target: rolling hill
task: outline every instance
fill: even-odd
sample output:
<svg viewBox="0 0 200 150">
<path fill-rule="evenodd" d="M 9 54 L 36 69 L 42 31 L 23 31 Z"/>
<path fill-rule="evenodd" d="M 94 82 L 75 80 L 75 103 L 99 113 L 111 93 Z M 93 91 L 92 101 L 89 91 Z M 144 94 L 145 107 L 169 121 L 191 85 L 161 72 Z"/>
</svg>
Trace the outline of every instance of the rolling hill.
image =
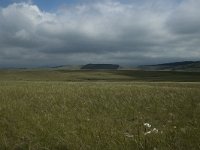
<svg viewBox="0 0 200 150">
<path fill-rule="evenodd" d="M 156 70 L 171 71 L 191 71 L 191 72 L 195 71 L 200 72 L 200 61 L 184 61 L 182 62 L 178 62 L 168 63 L 153 65 L 147 65 L 139 66 L 138 69 L 147 70 Z"/>
<path fill-rule="evenodd" d="M 90 70 L 115 70 L 119 69 L 120 66 L 119 65 L 111 64 L 86 64 L 88 65 L 83 65 L 85 66 L 81 67 L 81 69 Z"/>
</svg>

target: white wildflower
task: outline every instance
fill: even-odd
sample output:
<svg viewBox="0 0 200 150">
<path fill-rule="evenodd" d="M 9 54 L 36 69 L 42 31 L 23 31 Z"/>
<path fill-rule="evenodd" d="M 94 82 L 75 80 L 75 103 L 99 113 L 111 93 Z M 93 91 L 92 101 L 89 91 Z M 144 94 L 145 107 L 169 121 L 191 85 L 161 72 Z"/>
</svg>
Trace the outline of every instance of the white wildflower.
<svg viewBox="0 0 200 150">
<path fill-rule="evenodd" d="M 150 128 L 152 126 L 148 123 L 144 123 L 144 126 Z"/>
<path fill-rule="evenodd" d="M 133 135 L 128 133 L 124 133 L 125 136 L 129 138 L 133 138 L 135 136 Z"/>
<path fill-rule="evenodd" d="M 145 132 L 144 135 L 152 134 L 150 133 L 153 131 L 147 131 L 149 132 Z"/>
<path fill-rule="evenodd" d="M 152 132 L 157 133 L 158 133 L 158 129 L 154 128 L 152 131 Z"/>
<path fill-rule="evenodd" d="M 144 135 L 147 135 L 153 133 L 158 133 L 158 129 L 154 128 L 153 129 L 149 131 L 144 133 Z"/>
</svg>

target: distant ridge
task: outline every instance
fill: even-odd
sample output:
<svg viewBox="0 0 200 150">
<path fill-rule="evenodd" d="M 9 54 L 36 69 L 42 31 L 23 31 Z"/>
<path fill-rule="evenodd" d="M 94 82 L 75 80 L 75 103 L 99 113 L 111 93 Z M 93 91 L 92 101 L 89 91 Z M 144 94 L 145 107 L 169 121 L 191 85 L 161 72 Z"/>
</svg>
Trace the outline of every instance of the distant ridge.
<svg viewBox="0 0 200 150">
<path fill-rule="evenodd" d="M 81 67 L 81 69 L 83 69 L 88 70 L 86 69 L 91 70 L 115 70 L 119 69 L 120 66 L 115 64 L 88 64 Z"/>
<path fill-rule="evenodd" d="M 140 66 L 137 68 L 144 70 L 159 70 L 174 71 L 198 71 L 199 73 L 200 69 L 200 61 L 185 61 L 181 62 L 176 62 L 168 63 L 153 65 L 146 65 Z"/>
</svg>

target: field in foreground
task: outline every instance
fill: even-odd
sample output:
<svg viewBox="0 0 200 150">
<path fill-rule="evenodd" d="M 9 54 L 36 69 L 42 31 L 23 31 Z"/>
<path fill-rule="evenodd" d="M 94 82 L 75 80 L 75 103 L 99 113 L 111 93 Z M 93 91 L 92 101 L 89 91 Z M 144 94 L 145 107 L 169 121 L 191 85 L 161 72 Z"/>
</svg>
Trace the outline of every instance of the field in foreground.
<svg viewBox="0 0 200 150">
<path fill-rule="evenodd" d="M 170 83 L 132 82 L 128 83 L 124 82 L 71 82 L 60 82 L 8 81 L 0 81 L 0 149 L 25 149 L 37 150 L 59 149 L 57 150 L 86 149 L 96 150 L 109 149 L 119 150 L 126 149 L 158 149 L 167 150 L 200 149 L 200 83 Z"/>
</svg>

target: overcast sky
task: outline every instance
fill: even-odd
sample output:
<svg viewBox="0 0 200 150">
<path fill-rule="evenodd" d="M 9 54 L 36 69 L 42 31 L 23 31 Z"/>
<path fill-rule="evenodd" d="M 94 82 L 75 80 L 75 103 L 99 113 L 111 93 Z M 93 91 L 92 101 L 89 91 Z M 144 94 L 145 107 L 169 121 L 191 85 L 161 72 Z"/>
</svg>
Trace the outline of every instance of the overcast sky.
<svg viewBox="0 0 200 150">
<path fill-rule="evenodd" d="M 15 67 L 52 66 L 70 64 L 103 63 L 110 63 L 126 65 L 137 65 L 161 63 L 176 61 L 191 60 L 200 60 L 200 0 L 115 0 L 59 0 L 55 1 L 45 0 L 0 0 L 0 67 Z"/>
</svg>

